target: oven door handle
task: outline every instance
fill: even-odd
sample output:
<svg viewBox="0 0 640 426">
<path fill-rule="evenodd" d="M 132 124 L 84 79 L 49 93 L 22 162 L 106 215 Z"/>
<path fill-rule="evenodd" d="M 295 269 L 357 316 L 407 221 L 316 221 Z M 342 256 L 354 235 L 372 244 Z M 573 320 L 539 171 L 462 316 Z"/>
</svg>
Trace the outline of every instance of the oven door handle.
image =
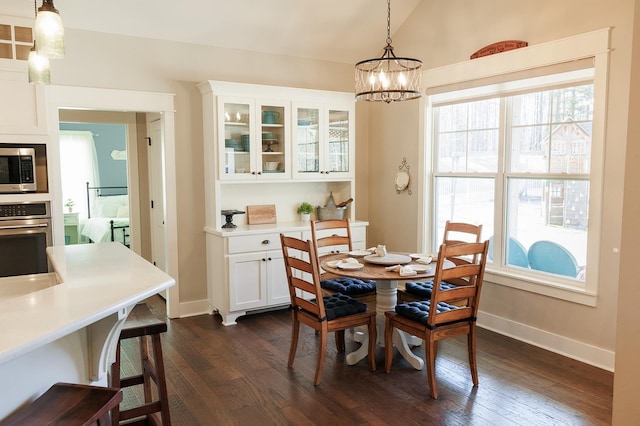
<svg viewBox="0 0 640 426">
<path fill-rule="evenodd" d="M 42 224 L 19 225 L 14 225 L 0 226 L 0 230 L 23 229 L 32 228 L 44 228 L 48 227 L 48 224 L 44 223 L 40 223 Z"/>
</svg>

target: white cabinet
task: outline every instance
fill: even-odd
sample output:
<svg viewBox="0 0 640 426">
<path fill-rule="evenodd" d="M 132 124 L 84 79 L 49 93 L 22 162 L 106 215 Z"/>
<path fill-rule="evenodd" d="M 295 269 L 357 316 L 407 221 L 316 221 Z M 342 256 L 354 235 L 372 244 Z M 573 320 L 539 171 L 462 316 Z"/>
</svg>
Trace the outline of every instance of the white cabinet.
<svg viewBox="0 0 640 426">
<path fill-rule="evenodd" d="M 203 95 L 204 129 L 205 146 L 214 145 L 210 152 L 215 156 L 213 178 L 223 181 L 268 180 L 330 180 L 351 179 L 355 178 L 355 102 L 353 93 L 336 92 L 213 81 L 208 81 L 197 85 Z"/>
<path fill-rule="evenodd" d="M 217 127 L 218 165 L 218 178 L 222 180 L 277 180 L 290 179 L 290 102 L 275 99 L 259 98 L 260 99 L 225 96 L 219 96 L 217 102 L 217 110 L 215 121 L 221 124 Z"/>
<path fill-rule="evenodd" d="M 354 149 L 355 145 L 354 114 L 353 103 L 340 104 L 339 100 L 333 101 L 329 100 L 324 103 L 300 103 L 294 104 L 294 127 L 292 147 L 293 151 L 292 158 L 293 177 L 297 179 L 326 179 L 353 178 L 355 174 L 355 164 Z"/>
<path fill-rule="evenodd" d="M 214 231 L 210 229 L 206 231 L 207 251 L 207 280 L 210 310 L 219 313 L 225 326 L 236 324 L 237 318 L 253 311 L 285 307 L 291 304 L 280 241 L 280 233 L 305 240 L 311 238 L 309 223 L 299 223 L 275 225 L 262 225 L 253 230 L 251 226 L 240 227 L 235 230 Z M 352 237 L 354 249 L 364 249 L 366 245 L 366 232 L 367 222 L 356 221 L 351 224 Z"/>
<path fill-rule="evenodd" d="M 212 310 L 221 314 L 223 325 L 234 325 L 237 319 L 251 311 L 288 306 L 290 302 L 288 286 L 281 248 L 279 232 L 259 233 L 243 232 L 237 235 L 231 231 L 218 234 L 207 233 L 207 250 L 209 303 Z M 286 235 L 301 238 L 302 228 L 282 232 Z"/>
<path fill-rule="evenodd" d="M 283 254 L 279 251 L 261 252 L 232 255 L 228 256 L 228 260 L 230 291 L 229 311 L 244 311 L 281 305 L 286 305 L 290 303 L 286 274 L 283 261 Z"/>
<path fill-rule="evenodd" d="M 354 198 L 346 214 L 360 229 L 354 242 L 355 248 L 365 248 L 364 238 L 366 223 L 355 221 L 355 101 L 353 93 L 348 93 L 215 81 L 206 81 L 197 85 L 202 94 L 203 122 L 207 259 L 207 284 L 210 311 L 220 313 L 224 325 L 234 325 L 237 318 L 249 312 L 288 306 L 290 301 L 279 236 L 280 232 L 298 238 L 310 238 L 310 225 L 299 221 L 296 210 L 303 201 L 315 206 L 324 206 L 331 192 L 338 202 Z M 277 220 L 274 224 L 248 224 L 247 215 L 234 215 L 235 229 L 224 228 L 223 210 L 244 210 L 251 205 L 275 205 Z"/>
</svg>

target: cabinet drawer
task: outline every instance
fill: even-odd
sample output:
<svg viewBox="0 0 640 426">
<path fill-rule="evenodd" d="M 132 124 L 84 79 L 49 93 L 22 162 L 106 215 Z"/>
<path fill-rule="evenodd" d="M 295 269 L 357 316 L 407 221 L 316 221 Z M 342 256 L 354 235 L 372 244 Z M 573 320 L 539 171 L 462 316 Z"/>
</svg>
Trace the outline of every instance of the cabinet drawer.
<svg viewBox="0 0 640 426">
<path fill-rule="evenodd" d="M 270 234 L 248 235 L 236 236 L 228 238 L 228 254 L 237 253 L 270 250 L 281 250 L 280 233 L 268 233 Z M 286 236 L 300 238 L 300 232 L 291 232 L 289 233 L 285 233 Z"/>
</svg>

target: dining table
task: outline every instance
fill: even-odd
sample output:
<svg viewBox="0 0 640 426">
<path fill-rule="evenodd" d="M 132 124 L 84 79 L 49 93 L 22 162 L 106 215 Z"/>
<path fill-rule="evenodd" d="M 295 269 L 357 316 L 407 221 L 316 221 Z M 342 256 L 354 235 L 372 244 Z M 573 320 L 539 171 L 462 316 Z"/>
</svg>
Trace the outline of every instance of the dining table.
<svg viewBox="0 0 640 426">
<path fill-rule="evenodd" d="M 322 270 L 335 275 L 366 280 L 374 280 L 376 284 L 377 341 L 378 345 L 384 345 L 385 312 L 394 310 L 397 303 L 397 291 L 401 281 L 421 280 L 433 278 L 435 274 L 436 264 L 431 258 L 431 263 L 418 263 L 431 256 L 412 255 L 405 253 L 386 253 L 382 256 L 362 251 L 357 251 L 346 253 L 330 254 L 320 257 Z M 414 368 L 421 371 L 424 367 L 424 361 L 410 350 L 410 345 L 417 346 L 422 341 L 394 328 L 393 342 L 399 352 L 409 363 Z M 347 363 L 352 366 L 367 356 L 368 336 L 363 332 L 360 348 L 346 356 Z M 444 268 L 453 266 L 452 262 L 445 260 Z"/>
</svg>

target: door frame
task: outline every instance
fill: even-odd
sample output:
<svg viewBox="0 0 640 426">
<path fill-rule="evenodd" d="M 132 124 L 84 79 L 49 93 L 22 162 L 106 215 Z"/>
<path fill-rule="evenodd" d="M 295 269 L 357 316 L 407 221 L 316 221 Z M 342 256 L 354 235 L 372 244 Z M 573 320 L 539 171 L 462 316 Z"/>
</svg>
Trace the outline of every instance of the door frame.
<svg viewBox="0 0 640 426">
<path fill-rule="evenodd" d="M 59 109 L 80 109 L 112 111 L 133 111 L 143 113 L 160 113 L 164 141 L 165 198 L 166 208 L 166 239 L 165 244 L 168 274 L 175 279 L 176 284 L 168 289 L 167 306 L 167 315 L 171 318 L 179 317 L 179 283 L 176 193 L 174 94 L 108 89 L 53 85 L 45 87 L 48 139 L 47 143 L 48 171 L 52 192 L 51 209 L 53 224 L 54 242 L 64 241 L 63 226 L 55 226 L 63 223 L 63 201 L 60 196 L 52 196 L 62 193 L 60 166 L 59 127 Z"/>
</svg>

